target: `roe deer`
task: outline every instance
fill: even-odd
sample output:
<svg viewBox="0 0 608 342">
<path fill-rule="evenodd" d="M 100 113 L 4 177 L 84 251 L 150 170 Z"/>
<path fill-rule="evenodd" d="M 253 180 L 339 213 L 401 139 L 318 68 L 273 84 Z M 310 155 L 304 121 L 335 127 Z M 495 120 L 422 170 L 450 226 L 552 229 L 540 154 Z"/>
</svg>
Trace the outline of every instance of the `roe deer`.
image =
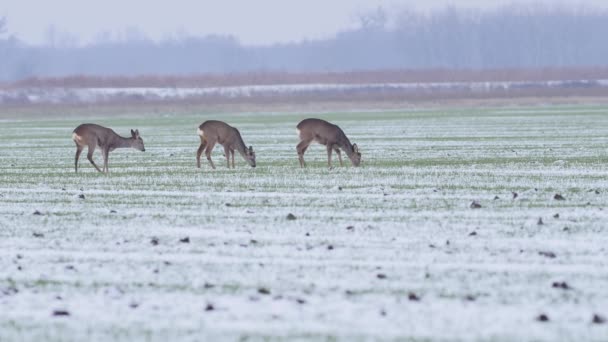
<svg viewBox="0 0 608 342">
<path fill-rule="evenodd" d="M 256 167 L 255 153 L 251 145 L 247 148 L 238 130 L 222 121 L 209 120 L 202 123 L 198 128 L 198 132 L 201 142 L 197 152 L 197 167 L 201 168 L 200 159 L 204 149 L 207 159 L 214 170 L 215 166 L 211 158 L 211 153 L 216 143 L 223 145 L 228 167 L 230 169 L 230 156 L 232 156 L 232 168 L 235 168 L 234 157 L 235 150 L 237 150 L 250 166 Z"/>
<path fill-rule="evenodd" d="M 320 119 L 309 118 L 302 121 L 297 125 L 297 131 L 301 141 L 296 147 L 301 168 L 305 166 L 303 155 L 311 143 L 315 141 L 327 147 L 328 161 L 328 165 L 331 169 L 332 150 L 337 153 L 341 167 L 343 164 L 340 149 L 344 150 L 354 166 L 359 166 L 361 161 L 361 155 L 356 144 L 351 144 L 349 140 L 340 127 Z"/>
<path fill-rule="evenodd" d="M 72 136 L 73 140 L 76 144 L 75 167 L 75 173 L 78 169 L 78 163 L 79 157 L 84 147 L 88 145 L 88 151 L 87 158 L 96 169 L 100 172 L 108 172 L 108 156 L 110 152 L 117 148 L 126 148 L 131 147 L 141 151 L 145 151 L 144 144 L 138 130 L 131 130 L 131 138 L 126 138 L 122 137 L 117 134 L 111 129 L 95 124 L 80 124 L 73 132 Z M 102 155 L 104 160 L 103 171 L 98 168 L 93 159 L 93 155 L 94 151 L 97 146 L 101 147 Z"/>
</svg>

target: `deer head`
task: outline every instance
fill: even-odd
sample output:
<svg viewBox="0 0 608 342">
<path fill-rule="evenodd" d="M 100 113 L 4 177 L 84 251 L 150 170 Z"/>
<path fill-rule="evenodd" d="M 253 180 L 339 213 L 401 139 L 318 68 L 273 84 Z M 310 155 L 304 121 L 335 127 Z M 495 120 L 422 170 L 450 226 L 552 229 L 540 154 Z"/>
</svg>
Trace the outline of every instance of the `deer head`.
<svg viewBox="0 0 608 342">
<path fill-rule="evenodd" d="M 246 149 L 245 158 L 249 165 L 255 168 L 256 166 L 255 152 L 253 150 L 252 146 L 250 146 Z"/>
<path fill-rule="evenodd" d="M 361 154 L 359 151 L 357 144 L 353 144 L 352 146 L 353 152 L 351 156 L 350 157 L 352 164 L 356 167 L 360 165 L 361 161 Z"/>
<path fill-rule="evenodd" d="M 131 130 L 132 147 L 140 151 L 145 151 L 144 143 L 142 138 L 140 137 L 139 132 L 137 129 L 135 130 Z"/>
</svg>

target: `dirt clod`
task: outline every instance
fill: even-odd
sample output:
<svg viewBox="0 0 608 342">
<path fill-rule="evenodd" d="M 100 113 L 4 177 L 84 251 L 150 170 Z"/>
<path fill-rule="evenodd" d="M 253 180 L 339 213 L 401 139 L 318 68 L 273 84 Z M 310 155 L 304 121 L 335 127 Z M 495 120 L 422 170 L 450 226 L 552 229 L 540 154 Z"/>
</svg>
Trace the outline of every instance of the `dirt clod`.
<svg viewBox="0 0 608 342">
<path fill-rule="evenodd" d="M 545 314 L 544 313 L 539 315 L 536 318 L 537 321 L 542 322 L 547 322 L 549 321 L 549 317 Z"/>
<path fill-rule="evenodd" d="M 569 285 L 565 282 L 564 281 L 560 282 L 553 282 L 551 287 L 565 290 L 567 290 L 571 289 Z"/>
<path fill-rule="evenodd" d="M 52 312 L 52 316 L 70 316 L 70 313 L 66 310 L 55 310 Z"/>
<path fill-rule="evenodd" d="M 556 254 L 554 252 L 548 251 L 539 251 L 538 254 L 545 257 L 550 258 L 556 258 Z"/>
<path fill-rule="evenodd" d="M 412 292 L 411 291 L 408 295 L 408 300 L 411 301 L 420 301 L 420 297 L 414 293 Z"/>
<path fill-rule="evenodd" d="M 592 323 L 597 324 L 602 324 L 606 323 L 606 318 L 598 314 L 594 314 L 592 318 Z"/>
<path fill-rule="evenodd" d="M 261 288 L 258 288 L 258 293 L 260 294 L 267 295 L 268 295 L 272 292 L 267 288 L 263 287 L 259 287 Z"/>
</svg>

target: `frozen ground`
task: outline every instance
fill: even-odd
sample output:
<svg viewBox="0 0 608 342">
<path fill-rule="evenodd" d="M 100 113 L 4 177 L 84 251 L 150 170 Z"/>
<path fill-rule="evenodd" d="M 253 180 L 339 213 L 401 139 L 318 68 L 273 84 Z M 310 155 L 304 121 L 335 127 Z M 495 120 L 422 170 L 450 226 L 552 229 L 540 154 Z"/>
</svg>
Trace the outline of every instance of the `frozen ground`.
<svg viewBox="0 0 608 342">
<path fill-rule="evenodd" d="M 132 100 L 146 100 L 157 101 L 197 99 L 210 97 L 221 98 L 264 98 L 288 95 L 333 95 L 356 94 L 361 93 L 383 95 L 396 92 L 404 94 L 455 91 L 462 91 L 475 94 L 484 94 L 499 91 L 534 89 L 603 88 L 608 87 L 608 80 L 571 80 L 557 81 L 538 82 L 525 81 L 515 82 L 449 82 L 403 83 L 317 84 L 288 84 L 214 87 L 188 88 L 148 88 L 144 87 L 136 88 L 74 88 L 66 87 L 18 88 L 0 89 L 0 103 L 28 103 L 32 104 L 47 103 L 93 103 Z"/>
<path fill-rule="evenodd" d="M 119 149 L 110 155 L 110 176 L 99 175 L 83 157 L 80 174 L 74 174 L 71 131 L 80 121 L 58 118 L 1 121 L 0 128 L 0 341 L 65 341 L 151 340 L 286 339 L 342 340 L 393 339 L 417 341 L 608 341 L 608 324 L 592 323 L 593 314 L 608 318 L 608 107 L 548 107 L 540 108 L 317 114 L 339 123 L 364 154 L 363 168 L 325 168 L 325 149 L 315 144 L 307 152 L 308 169 L 297 168 L 295 125 L 305 114 L 255 114 L 224 115 L 220 118 L 238 126 L 246 142 L 257 150 L 258 168 L 252 169 L 239 158 L 236 170 L 227 170 L 219 147 L 214 156 L 218 170 L 195 169 L 196 126 L 212 116 L 179 116 L 174 113 L 144 117 L 86 119 L 111 126 L 123 134 L 138 127 L 146 143 L 146 153 Z M 474 200 L 482 206 L 478 210 L 469 207 Z M 549 321 L 536 320 L 543 313 Z M 553 199 L 560 193 L 566 200 Z"/>
</svg>

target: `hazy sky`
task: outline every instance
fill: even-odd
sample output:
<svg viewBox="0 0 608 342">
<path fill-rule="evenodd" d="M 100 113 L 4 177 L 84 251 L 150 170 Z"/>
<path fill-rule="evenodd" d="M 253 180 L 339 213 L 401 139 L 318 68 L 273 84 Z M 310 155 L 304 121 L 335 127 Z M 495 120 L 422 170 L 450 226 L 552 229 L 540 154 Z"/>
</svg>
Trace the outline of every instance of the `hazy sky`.
<svg viewBox="0 0 608 342">
<path fill-rule="evenodd" d="M 461 7 L 487 7 L 512 3 L 533 4 L 536 0 L 171 0 L 1 0 L 0 5 L 0 15 L 7 18 L 9 31 L 28 43 L 38 44 L 47 41 L 49 27 L 53 26 L 59 31 L 73 33 L 80 43 L 91 42 L 101 31 L 122 32 L 129 27 L 139 29 L 150 38 L 159 39 L 179 32 L 194 35 L 221 34 L 232 34 L 246 44 L 261 44 L 327 37 L 340 30 L 354 26 L 358 14 L 380 6 L 390 13 L 405 7 L 424 9 L 453 5 Z M 581 4 L 608 7 L 608 0 L 563 0 L 563 4 L 574 5 Z M 543 0 L 554 4 L 560 1 Z"/>
</svg>

